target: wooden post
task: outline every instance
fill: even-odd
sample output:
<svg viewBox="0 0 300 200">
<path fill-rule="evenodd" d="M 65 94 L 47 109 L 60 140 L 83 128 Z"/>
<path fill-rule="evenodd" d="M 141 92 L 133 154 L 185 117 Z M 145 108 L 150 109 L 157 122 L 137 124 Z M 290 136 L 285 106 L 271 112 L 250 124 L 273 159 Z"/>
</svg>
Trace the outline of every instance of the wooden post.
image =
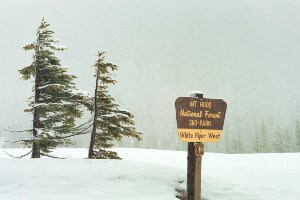
<svg viewBox="0 0 300 200">
<path fill-rule="evenodd" d="M 189 142 L 188 145 L 187 167 L 187 200 L 201 200 L 201 170 L 202 160 L 202 156 L 196 156 L 195 153 L 195 143 L 193 142 Z M 201 93 L 193 93 L 195 94 L 190 94 L 190 96 L 195 96 L 199 98 L 203 98 L 203 94 Z"/>
<path fill-rule="evenodd" d="M 202 142 L 217 142 L 221 139 L 227 106 L 227 103 L 221 99 L 213 99 L 203 98 L 203 94 L 200 92 L 192 92 L 189 97 L 178 97 L 175 102 L 175 103 L 178 137 L 183 142 L 188 142 L 187 171 L 187 200 L 201 200 L 201 173 L 202 157 L 204 153 L 204 146 Z"/>
</svg>

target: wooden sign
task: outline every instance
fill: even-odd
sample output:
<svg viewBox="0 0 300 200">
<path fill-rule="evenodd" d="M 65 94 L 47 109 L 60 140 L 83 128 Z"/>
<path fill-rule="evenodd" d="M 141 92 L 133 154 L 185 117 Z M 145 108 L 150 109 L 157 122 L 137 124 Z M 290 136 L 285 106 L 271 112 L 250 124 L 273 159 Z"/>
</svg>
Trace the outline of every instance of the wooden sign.
<svg viewBox="0 0 300 200">
<path fill-rule="evenodd" d="M 221 139 L 227 106 L 226 102 L 221 99 L 213 99 L 190 97 L 178 97 L 175 102 L 177 125 L 178 131 L 178 135 L 181 141 L 186 142 L 217 142 Z"/>
<path fill-rule="evenodd" d="M 197 143 L 193 144 L 195 145 L 195 156 L 199 156 L 197 157 L 202 156 L 204 155 L 204 144 L 202 143 Z"/>
</svg>

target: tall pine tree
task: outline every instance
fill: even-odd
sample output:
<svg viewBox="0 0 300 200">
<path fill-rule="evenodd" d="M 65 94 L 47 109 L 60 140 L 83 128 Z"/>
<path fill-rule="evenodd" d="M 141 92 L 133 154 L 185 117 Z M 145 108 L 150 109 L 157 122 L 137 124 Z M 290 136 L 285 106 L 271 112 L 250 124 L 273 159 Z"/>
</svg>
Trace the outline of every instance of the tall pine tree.
<svg viewBox="0 0 300 200">
<path fill-rule="evenodd" d="M 300 121 L 298 120 L 296 120 L 296 124 L 295 128 L 296 134 L 296 151 L 299 152 L 300 152 Z"/>
<path fill-rule="evenodd" d="M 117 153 L 107 149 L 111 148 L 114 140 L 121 140 L 122 136 L 127 136 L 137 138 L 139 141 L 141 138 L 141 133 L 137 132 L 135 128 L 133 127 L 135 123 L 133 116 L 130 112 L 120 109 L 118 104 L 115 103 L 115 99 L 110 95 L 108 90 L 108 86 L 116 83 L 116 80 L 112 79 L 111 72 L 117 70 L 118 68 L 115 64 L 109 63 L 104 62 L 105 55 L 104 57 L 105 52 L 98 52 L 98 57 L 94 65 L 95 69 L 95 75 L 96 81 L 94 99 L 94 113 L 93 124 L 89 149 L 88 158 L 93 159 L 118 159 L 120 158 Z"/>
<path fill-rule="evenodd" d="M 68 69 L 67 67 L 61 65 L 60 61 L 54 54 L 55 51 L 62 51 L 66 49 L 66 47 L 54 45 L 59 41 L 52 38 L 54 32 L 48 29 L 50 25 L 43 19 L 36 33 L 36 41 L 33 43 L 25 46 L 24 49 L 34 51 L 33 60 L 32 64 L 19 70 L 23 80 L 35 79 L 33 89 L 34 96 L 29 98 L 30 102 L 29 107 L 25 111 L 33 114 L 33 124 L 32 129 L 28 130 L 32 135 L 32 137 L 22 140 L 23 143 L 28 146 L 32 146 L 32 158 L 38 158 L 42 155 L 50 156 L 51 150 L 60 145 L 65 145 L 70 143 L 69 138 L 74 135 L 85 130 L 85 126 L 75 128 L 75 119 L 82 116 L 82 105 L 88 105 L 88 96 L 76 88 L 74 81 L 76 76 L 67 73 Z"/>
<path fill-rule="evenodd" d="M 284 133 L 280 126 L 278 124 L 277 126 L 274 133 L 273 138 L 274 138 L 273 141 L 272 148 L 273 152 L 280 153 L 281 153 L 285 152 L 284 137 Z"/>
<path fill-rule="evenodd" d="M 260 125 L 259 130 L 257 134 L 259 135 L 255 136 L 258 138 L 257 143 L 257 152 L 261 153 L 268 152 L 270 151 L 268 143 L 268 135 L 267 128 L 264 121 L 262 121 Z"/>
</svg>

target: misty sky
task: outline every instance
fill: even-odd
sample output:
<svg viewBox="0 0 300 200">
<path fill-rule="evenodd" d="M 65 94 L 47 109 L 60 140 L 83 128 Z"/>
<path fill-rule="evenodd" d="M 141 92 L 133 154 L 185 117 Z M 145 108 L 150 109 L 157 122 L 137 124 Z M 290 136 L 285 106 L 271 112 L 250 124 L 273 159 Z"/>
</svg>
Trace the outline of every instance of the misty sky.
<svg viewBox="0 0 300 200">
<path fill-rule="evenodd" d="M 138 129 L 146 134 L 157 132 L 163 133 L 166 128 L 175 121 L 175 99 L 179 96 L 186 96 L 190 90 L 201 90 L 206 98 L 222 98 L 229 104 L 225 124 L 234 123 L 235 117 L 250 120 L 254 117 L 258 120 L 271 116 L 283 123 L 289 124 L 299 116 L 300 81 L 299 77 L 300 71 L 300 2 L 295 0 L 153 0 L 87 0 L 83 1 L 65 0 L 0 0 L 0 125 L 1 131 L 9 126 L 16 128 L 30 127 L 31 123 L 30 115 L 22 112 L 27 105 L 26 100 L 31 94 L 31 82 L 21 80 L 17 70 L 30 64 L 32 60 L 32 53 L 23 51 L 22 46 L 35 41 L 35 32 L 43 16 L 50 23 L 56 38 L 61 40 L 60 44 L 67 46 L 68 50 L 57 55 L 62 59 L 62 64 L 70 67 L 70 72 L 79 76 L 77 81 L 79 87 L 92 93 L 94 84 L 93 71 L 92 67 L 98 50 L 106 50 L 107 60 L 118 65 L 120 70 L 116 72 L 117 85 L 111 87 L 111 92 L 121 106 L 135 113 Z M 174 137 L 176 137 L 176 129 L 174 125 Z"/>
</svg>

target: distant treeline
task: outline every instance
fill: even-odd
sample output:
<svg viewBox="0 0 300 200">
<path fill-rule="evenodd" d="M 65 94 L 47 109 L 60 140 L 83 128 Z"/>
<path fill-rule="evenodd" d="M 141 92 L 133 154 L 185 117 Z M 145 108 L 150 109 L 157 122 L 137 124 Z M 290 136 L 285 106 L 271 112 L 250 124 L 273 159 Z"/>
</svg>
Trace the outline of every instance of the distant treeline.
<svg viewBox="0 0 300 200">
<path fill-rule="evenodd" d="M 248 124 L 247 121 L 236 123 L 225 127 L 221 140 L 217 143 L 205 143 L 205 152 L 228 153 L 271 153 L 300 152 L 300 120 L 295 120 L 292 126 L 288 128 L 278 124 L 273 119 L 269 119 L 260 122 L 260 123 L 254 123 Z M 167 125 L 167 129 L 160 132 L 159 130 L 155 130 L 157 121 L 153 119 L 150 114 L 149 117 L 144 123 L 152 122 L 153 128 L 156 134 L 144 133 L 142 142 L 129 138 L 125 138 L 120 142 L 115 142 L 116 146 L 121 147 L 145 148 L 154 149 L 165 149 L 186 151 L 187 147 L 186 143 L 180 141 L 177 135 L 175 120 L 171 121 Z M 74 138 L 72 147 L 77 147 L 86 148 L 88 143 L 89 135 Z M 18 145 L 12 144 L 7 144 L 6 147 L 19 147 Z M 18 135 L 13 133 L 9 138 L 12 139 Z M 230 123 L 229 119 L 226 123 Z M 257 124 L 257 126 L 253 125 Z"/>
<path fill-rule="evenodd" d="M 205 143 L 205 152 L 228 153 L 273 153 L 296 152 L 300 152 L 300 120 L 295 120 L 292 127 L 284 127 L 271 118 L 258 122 L 255 121 L 251 123 L 245 121 L 231 120 L 236 122 L 232 124 L 230 120 L 226 121 L 231 125 L 225 127 L 221 140 L 217 143 Z M 175 120 L 171 125 L 168 130 L 164 130 L 158 131 L 156 135 L 152 134 L 145 134 L 143 141 L 139 142 L 130 139 L 122 141 L 119 145 L 121 147 L 156 148 L 159 149 L 186 150 L 187 148 L 186 143 L 181 142 L 178 138 L 176 130 Z M 155 120 L 151 121 L 155 123 Z"/>
</svg>

